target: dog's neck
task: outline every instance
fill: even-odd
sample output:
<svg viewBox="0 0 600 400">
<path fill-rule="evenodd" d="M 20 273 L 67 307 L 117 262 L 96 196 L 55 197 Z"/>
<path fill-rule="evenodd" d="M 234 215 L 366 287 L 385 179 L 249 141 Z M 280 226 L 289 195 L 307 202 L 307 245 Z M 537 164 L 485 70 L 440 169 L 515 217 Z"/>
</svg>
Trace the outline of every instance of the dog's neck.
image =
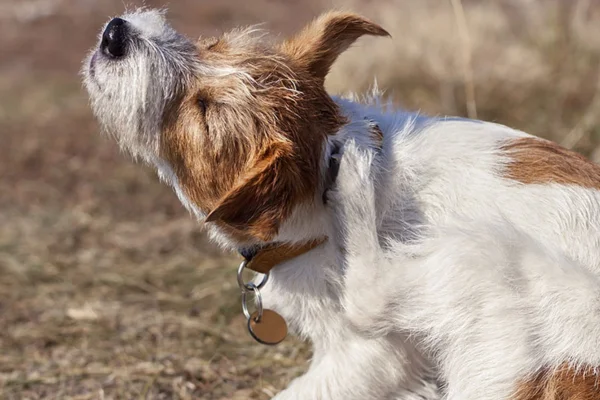
<svg viewBox="0 0 600 400">
<path fill-rule="evenodd" d="M 319 173 L 321 177 L 319 186 L 315 188 L 314 199 L 310 202 L 297 205 L 289 217 L 281 225 L 279 232 L 270 243 L 233 243 L 217 229 L 209 229 L 209 233 L 212 239 L 226 248 L 239 250 L 244 250 L 269 246 L 276 243 L 300 246 L 308 242 L 328 236 L 331 228 L 330 216 L 323 201 L 323 195 L 331 178 L 330 165 L 331 154 L 342 150 L 346 142 L 352 140 L 361 146 L 379 149 L 385 146 L 386 139 L 385 116 L 380 105 L 372 106 L 336 98 L 339 107 L 341 112 L 348 122 L 337 132 L 333 135 L 329 135 L 323 144 L 323 154 Z"/>
</svg>

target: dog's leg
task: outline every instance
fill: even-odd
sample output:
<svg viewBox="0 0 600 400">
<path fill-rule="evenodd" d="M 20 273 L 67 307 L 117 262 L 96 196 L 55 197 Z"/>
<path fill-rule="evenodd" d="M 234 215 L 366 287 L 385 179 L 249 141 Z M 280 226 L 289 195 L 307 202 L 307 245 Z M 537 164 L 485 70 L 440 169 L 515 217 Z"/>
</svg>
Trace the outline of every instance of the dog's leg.
<svg viewBox="0 0 600 400">
<path fill-rule="evenodd" d="M 383 334 L 388 330 L 385 315 L 389 301 L 386 295 L 388 284 L 385 280 L 385 272 L 389 265 L 380 246 L 377 229 L 377 215 L 372 167 L 375 162 L 375 154 L 373 150 L 359 148 L 357 144 L 351 141 L 345 145 L 339 164 L 339 170 L 335 185 L 328 193 L 327 200 L 333 212 L 333 231 L 330 238 L 338 248 L 344 270 L 344 289 L 343 304 L 347 316 L 355 327 L 372 335 Z"/>
</svg>

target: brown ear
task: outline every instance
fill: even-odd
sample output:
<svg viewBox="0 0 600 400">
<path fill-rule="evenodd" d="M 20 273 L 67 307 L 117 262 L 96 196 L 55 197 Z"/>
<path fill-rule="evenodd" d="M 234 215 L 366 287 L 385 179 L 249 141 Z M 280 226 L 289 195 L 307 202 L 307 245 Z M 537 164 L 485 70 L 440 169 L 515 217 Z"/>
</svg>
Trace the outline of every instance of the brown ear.
<svg viewBox="0 0 600 400">
<path fill-rule="evenodd" d="M 324 80 L 330 68 L 339 55 L 363 35 L 390 36 L 388 32 L 378 25 L 358 15 L 344 12 L 329 12 L 319 17 L 298 34 L 282 44 L 282 50 L 310 71 L 316 77 Z"/>
<path fill-rule="evenodd" d="M 248 234 L 261 240 L 267 241 L 273 238 L 278 232 L 281 222 L 288 217 L 294 205 L 308 193 L 302 186 L 299 174 L 291 157 L 291 146 L 286 143 L 279 143 L 270 147 L 236 185 L 221 199 L 216 207 L 208 215 L 204 221 L 226 224 L 229 228 L 244 234 Z"/>
</svg>

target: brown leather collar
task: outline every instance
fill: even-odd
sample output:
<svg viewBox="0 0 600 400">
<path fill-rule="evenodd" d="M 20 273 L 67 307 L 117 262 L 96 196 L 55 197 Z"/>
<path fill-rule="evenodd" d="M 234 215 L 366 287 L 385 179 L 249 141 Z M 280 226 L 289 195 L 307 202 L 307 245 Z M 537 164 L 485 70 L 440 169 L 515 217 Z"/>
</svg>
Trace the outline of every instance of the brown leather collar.
<svg viewBox="0 0 600 400">
<path fill-rule="evenodd" d="M 264 274 L 269 273 L 275 266 L 306 253 L 324 243 L 328 239 L 325 237 L 311 240 L 307 242 L 299 244 L 279 243 L 273 243 L 263 246 L 240 250 L 240 254 L 248 261 L 246 267 L 256 272 Z"/>
</svg>

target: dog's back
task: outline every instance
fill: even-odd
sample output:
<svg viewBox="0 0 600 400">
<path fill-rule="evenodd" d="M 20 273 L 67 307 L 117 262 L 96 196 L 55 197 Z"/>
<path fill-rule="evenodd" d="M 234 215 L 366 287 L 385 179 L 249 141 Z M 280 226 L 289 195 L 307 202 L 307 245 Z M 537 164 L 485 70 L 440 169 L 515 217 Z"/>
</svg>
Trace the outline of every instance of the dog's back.
<svg viewBox="0 0 600 400">
<path fill-rule="evenodd" d="M 508 220 L 517 228 L 534 236 L 542 243 L 552 248 L 557 247 L 591 271 L 600 274 L 600 167 L 576 153 L 565 149 L 553 143 L 501 125 L 469 120 L 448 120 L 433 118 L 408 129 L 396 128 L 397 134 L 386 132 L 392 138 L 387 146 L 393 149 L 388 156 L 393 184 L 377 189 L 383 194 L 389 190 L 399 192 L 398 197 L 404 197 L 407 185 L 410 187 L 417 211 L 422 214 L 422 220 L 428 224 L 437 225 L 453 220 L 476 218 L 486 221 Z M 393 192 L 382 197 L 393 198 Z"/>
</svg>

